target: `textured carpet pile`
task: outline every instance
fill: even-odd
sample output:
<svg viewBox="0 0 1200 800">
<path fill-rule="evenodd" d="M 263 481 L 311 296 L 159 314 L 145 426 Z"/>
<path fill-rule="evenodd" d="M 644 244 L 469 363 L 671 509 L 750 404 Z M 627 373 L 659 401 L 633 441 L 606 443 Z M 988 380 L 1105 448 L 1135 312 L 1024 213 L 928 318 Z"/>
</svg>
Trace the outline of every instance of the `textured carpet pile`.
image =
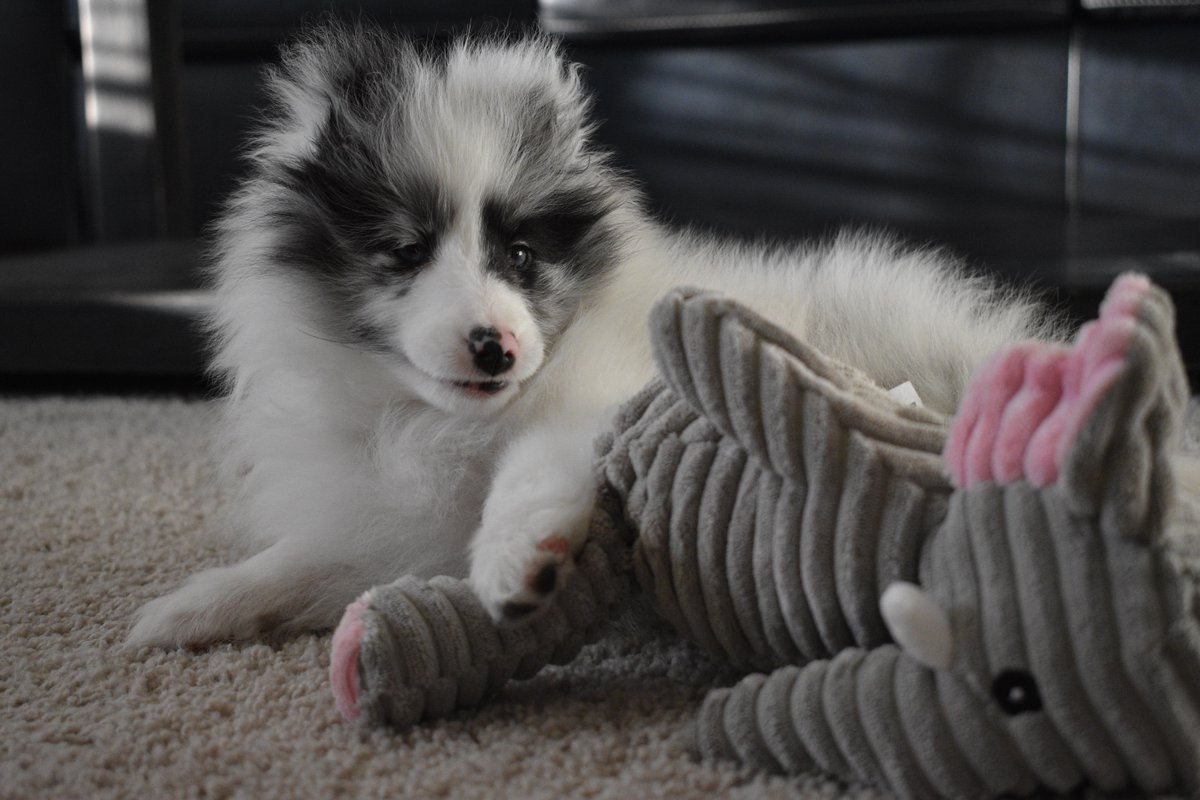
<svg viewBox="0 0 1200 800">
<path fill-rule="evenodd" d="M 687 726 L 705 690 L 724 677 L 698 652 L 655 626 L 623 624 L 572 663 L 511 686 L 481 713 L 396 734 L 380 732 L 362 740 L 337 714 L 327 683 L 329 633 L 223 646 L 202 654 L 120 648 L 137 607 L 205 567 L 231 563 L 240 554 L 220 536 L 225 500 L 215 482 L 207 445 L 211 408 L 200 402 L 92 399 L 0 399 L 0 699 L 0 798 L 297 797 L 737 797 L 879 797 L 873 791 L 812 779 L 789 780 L 751 776 L 727 765 L 694 763 L 687 753 Z"/>
</svg>

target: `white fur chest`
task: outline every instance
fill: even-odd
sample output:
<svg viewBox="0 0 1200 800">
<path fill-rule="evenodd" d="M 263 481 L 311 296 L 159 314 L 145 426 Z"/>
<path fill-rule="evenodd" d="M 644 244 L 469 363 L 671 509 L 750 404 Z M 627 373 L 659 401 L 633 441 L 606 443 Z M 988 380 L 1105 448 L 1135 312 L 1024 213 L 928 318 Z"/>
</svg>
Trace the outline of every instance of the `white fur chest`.
<svg viewBox="0 0 1200 800">
<path fill-rule="evenodd" d="M 389 408 L 382 413 L 366 445 L 384 503 L 408 510 L 420 508 L 433 517 L 459 519 L 476 523 L 488 490 L 494 466 L 504 442 L 503 430 L 495 423 L 450 417 L 434 409 L 409 406 Z"/>
</svg>

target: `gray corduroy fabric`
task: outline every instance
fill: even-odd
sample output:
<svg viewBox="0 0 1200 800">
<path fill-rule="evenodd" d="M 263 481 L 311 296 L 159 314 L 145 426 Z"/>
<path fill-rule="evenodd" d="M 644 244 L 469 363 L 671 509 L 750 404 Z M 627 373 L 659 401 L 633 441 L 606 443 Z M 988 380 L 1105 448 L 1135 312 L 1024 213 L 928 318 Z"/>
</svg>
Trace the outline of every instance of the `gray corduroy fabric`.
<svg viewBox="0 0 1200 800">
<path fill-rule="evenodd" d="M 899 405 L 857 371 L 828 358 L 729 300 L 677 290 L 659 303 L 651 319 L 653 346 L 665 380 L 653 382 L 618 415 L 603 463 L 604 480 L 623 501 L 625 520 L 636 529 L 635 564 L 639 584 L 654 593 L 657 609 L 687 635 L 740 668 L 764 669 L 826 657 L 853 645 L 872 647 L 890 641 L 878 608 L 878 595 L 895 580 L 916 581 L 921 543 L 943 516 L 951 489 L 939 456 L 947 435 L 945 420 L 931 411 Z"/>
<path fill-rule="evenodd" d="M 659 612 L 692 639 L 751 675 L 735 686 L 710 693 L 696 721 L 696 746 L 703 756 L 735 759 L 762 770 L 795 773 L 816 769 L 885 787 L 905 797 L 989 797 L 1073 788 L 1084 782 L 1109 791 L 1134 788 L 1147 792 L 1200 789 L 1200 623 L 1196 587 L 1163 542 L 1167 525 L 1196 524 L 1175 514 L 1169 450 L 1187 400 L 1168 297 L 1155 287 L 1141 300 L 1137 330 L 1122 374 L 1077 435 L 1058 482 L 1040 490 L 1023 481 L 955 489 L 942 467 L 949 421 L 927 411 L 900 406 L 859 373 L 820 354 L 731 301 L 682 289 L 658 304 L 650 325 L 662 376 L 627 404 L 598 446 L 604 489 L 593 531 L 622 594 L 630 581 L 623 565 L 632 541 L 632 572 Z M 585 568 L 548 618 L 524 634 L 497 638 L 464 591 L 402 582 L 386 589 L 407 599 L 379 609 L 381 623 L 367 627 L 359 666 L 360 710 L 369 722 L 406 723 L 477 703 L 488 687 L 572 654 L 588 631 L 605 620 L 615 605 L 578 599 L 600 578 Z M 896 580 L 917 583 L 947 612 L 954 638 L 953 662 L 934 670 L 893 643 L 879 609 L 880 594 Z M 1000 683 L 1015 676 L 1025 701 L 1035 692 L 1041 703 L 1003 710 Z M 400 620 L 442 620 L 413 628 Z M 477 624 L 455 625 L 454 612 Z"/>
<path fill-rule="evenodd" d="M 1175 514 L 1170 453 L 1188 400 L 1168 296 L 1154 286 L 1139 301 L 1137 326 L 1119 377 L 1101 399 L 1068 451 L 1059 481 L 1042 489 L 1021 480 L 1007 485 L 987 483 L 948 492 L 934 480 L 925 486 L 944 518 L 901 535 L 920 546 L 920 569 L 891 569 L 891 579 L 916 580 L 949 614 L 956 648 L 949 668 L 931 669 L 877 635 L 870 624 L 885 580 L 838 567 L 840 549 L 866 561 L 893 535 L 885 520 L 896 511 L 888 450 L 868 450 L 860 416 L 829 413 L 848 387 L 823 385 L 808 376 L 829 372 L 822 358 L 798 345 L 779 368 L 792 375 L 793 425 L 819 420 L 791 450 L 805 455 L 806 473 L 788 475 L 762 453 L 745 420 L 725 422 L 736 415 L 753 416 L 756 401 L 727 378 L 735 372 L 695 366 L 703 356 L 721 352 L 710 339 L 700 354 L 686 352 L 700 337 L 688 314 L 730 327 L 762 324 L 715 298 L 676 296 L 673 315 L 660 314 L 663 367 L 679 394 L 722 430 L 706 447 L 745 450 L 758 469 L 792 484 L 779 490 L 811 494 L 814 483 L 841 499 L 836 516 L 810 513 L 804 504 L 789 503 L 789 519 L 773 531 L 774 554 L 782 553 L 792 584 L 783 590 L 777 562 L 757 568 L 752 592 L 760 608 L 798 589 L 830 619 L 846 621 L 834 630 L 853 644 L 807 666 L 786 666 L 708 695 L 697 722 L 697 747 L 703 755 L 730 758 L 773 771 L 817 768 L 884 786 L 906 797 L 978 797 L 1029 793 L 1041 786 L 1062 793 L 1084 782 L 1106 791 L 1200 790 L 1200 629 L 1196 586 L 1164 544 L 1165 526 L 1196 524 Z M 639 578 L 662 592 L 680 548 L 673 539 L 713 535 L 685 522 L 694 508 L 678 481 L 715 485 L 710 473 L 664 475 L 648 470 L 625 481 L 629 520 L 638 527 Z M 1002 673 L 1020 675 L 1037 689 L 1041 705 L 1006 712 L 995 697 Z M 699 597 L 669 595 L 661 610 L 670 618 L 711 618 L 719 610 Z M 722 523 L 729 571 L 743 559 L 734 551 L 762 551 L 753 533 Z M 790 644 L 756 653 L 755 667 L 789 661 Z M 644 426 L 626 445 L 638 463 L 651 463 Z M 824 575 L 796 568 L 793 552 L 823 559 Z M 638 515 L 645 494 L 659 506 L 648 520 Z M 756 512 L 776 515 L 777 495 L 769 494 Z M 846 510 L 847 501 L 875 505 L 870 514 Z M 713 639 L 683 624 L 680 628 L 711 648 Z M 854 396 L 860 408 L 875 410 L 864 392 Z M 740 620 L 755 630 L 766 613 Z M 770 483 L 772 477 L 742 475 L 738 480 Z M 803 661 L 826 655 L 797 648 Z M 814 477 L 811 464 L 836 474 Z M 826 537 L 821 545 L 804 545 L 809 536 Z M 828 455 L 819 463 L 808 455 L 814 450 Z"/>
<path fill-rule="evenodd" d="M 530 678 L 546 665 L 570 662 L 584 645 L 596 640 L 611 617 L 623 607 L 631 589 L 627 529 L 615 527 L 613 515 L 598 515 L 589 539 L 577 560 L 577 572 L 549 610 L 530 625 L 496 626 L 465 581 L 441 576 L 425 582 L 410 576 L 371 590 L 361 618 L 363 630 L 357 665 L 359 692 L 355 702 L 360 724 L 366 729 L 383 725 L 404 728 L 424 719 L 441 719 L 460 709 L 474 708 L 511 679 Z"/>
</svg>

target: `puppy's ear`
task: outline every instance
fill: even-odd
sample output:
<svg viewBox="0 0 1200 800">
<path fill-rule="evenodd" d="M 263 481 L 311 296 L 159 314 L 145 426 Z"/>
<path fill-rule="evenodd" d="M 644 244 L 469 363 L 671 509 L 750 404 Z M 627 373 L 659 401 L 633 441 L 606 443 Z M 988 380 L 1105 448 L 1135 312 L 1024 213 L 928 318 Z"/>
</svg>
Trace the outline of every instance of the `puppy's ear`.
<svg viewBox="0 0 1200 800">
<path fill-rule="evenodd" d="M 530 39 L 525 46 L 533 52 L 533 61 L 542 61 L 534 71 L 538 77 L 529 90 L 525 113 L 526 125 L 522 144 L 529 152 L 573 160 L 586 160 L 591 136 L 595 127 L 591 117 L 591 95 L 584 84 L 581 66 L 568 60 L 556 43 L 543 36 Z"/>
<path fill-rule="evenodd" d="M 319 26 L 300 35 L 284 48 L 279 66 L 267 71 L 266 87 L 274 106 L 275 124 L 260 137 L 258 155 L 304 160 L 314 154 L 322 133 L 335 118 L 346 122 L 369 119 L 380 112 L 386 84 L 396 77 L 411 55 L 413 47 L 407 40 L 378 29 L 326 20 Z"/>
</svg>

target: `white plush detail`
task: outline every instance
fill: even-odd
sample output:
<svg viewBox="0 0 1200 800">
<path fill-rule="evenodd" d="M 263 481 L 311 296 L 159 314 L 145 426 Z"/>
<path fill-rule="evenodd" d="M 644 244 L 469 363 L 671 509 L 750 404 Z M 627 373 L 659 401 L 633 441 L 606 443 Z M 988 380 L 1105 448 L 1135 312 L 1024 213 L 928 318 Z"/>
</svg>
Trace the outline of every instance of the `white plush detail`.
<svg viewBox="0 0 1200 800">
<path fill-rule="evenodd" d="M 915 659 L 934 669 L 943 669 L 950 666 L 953 656 L 954 647 L 953 636 L 948 617 L 944 610 L 918 586 L 907 582 L 895 582 L 888 586 L 880 599 L 880 610 L 888 629 L 896 643 Z"/>
<path fill-rule="evenodd" d="M 891 398 L 902 405 L 912 407 L 922 407 L 923 405 L 919 395 L 910 380 L 903 383 L 891 389 L 887 392 Z"/>
</svg>

